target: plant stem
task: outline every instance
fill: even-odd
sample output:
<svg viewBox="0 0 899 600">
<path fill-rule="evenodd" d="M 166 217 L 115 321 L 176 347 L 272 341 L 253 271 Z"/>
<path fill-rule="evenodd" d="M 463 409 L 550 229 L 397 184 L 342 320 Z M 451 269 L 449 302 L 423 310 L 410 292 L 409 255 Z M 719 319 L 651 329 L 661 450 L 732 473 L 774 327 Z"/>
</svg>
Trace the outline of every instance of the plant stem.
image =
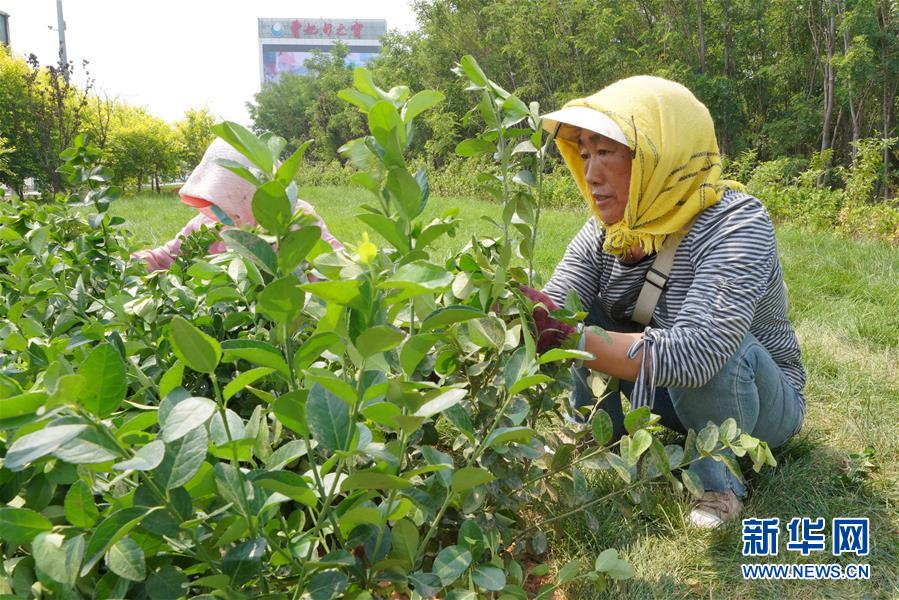
<svg viewBox="0 0 899 600">
<path fill-rule="evenodd" d="M 244 514 L 245 519 L 252 538 L 258 538 L 258 533 L 254 521 L 250 513 L 249 500 L 245 489 L 246 481 L 240 467 L 237 447 L 234 443 L 227 417 L 226 403 L 223 399 L 217 378 L 214 372 L 210 372 L 209 375 L 214 387 L 219 413 L 222 419 L 227 439 L 232 451 L 232 463 L 237 475 L 240 489 L 241 499 L 243 503 L 241 510 Z"/>
<path fill-rule="evenodd" d="M 163 492 L 147 472 L 139 471 L 139 476 L 148 486 L 152 492 L 164 505 L 173 518 L 177 521 L 181 520 L 182 516 L 175 508 L 164 491 Z M 80 416 L 88 421 L 118 448 L 122 454 L 129 458 L 133 458 L 133 454 L 130 449 L 122 445 L 119 441 L 102 423 L 97 421 L 94 416 L 82 410 L 77 411 Z M 200 542 L 196 530 L 191 527 L 190 531 L 195 545 L 205 562 L 215 571 L 219 570 L 205 548 Z"/>
</svg>

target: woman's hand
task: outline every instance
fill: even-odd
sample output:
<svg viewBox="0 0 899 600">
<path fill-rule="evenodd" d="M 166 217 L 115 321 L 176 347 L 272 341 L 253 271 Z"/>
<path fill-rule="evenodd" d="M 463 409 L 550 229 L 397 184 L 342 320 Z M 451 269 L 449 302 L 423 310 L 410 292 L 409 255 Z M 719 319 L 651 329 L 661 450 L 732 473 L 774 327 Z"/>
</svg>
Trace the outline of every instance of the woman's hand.
<svg viewBox="0 0 899 600">
<path fill-rule="evenodd" d="M 533 307 L 532 315 L 537 329 L 537 350 L 541 353 L 553 348 L 561 346 L 562 342 L 576 331 L 574 327 L 551 317 L 548 311 L 558 310 L 558 307 L 550 297 L 544 293 L 520 284 L 520 291 L 538 306 Z"/>
</svg>

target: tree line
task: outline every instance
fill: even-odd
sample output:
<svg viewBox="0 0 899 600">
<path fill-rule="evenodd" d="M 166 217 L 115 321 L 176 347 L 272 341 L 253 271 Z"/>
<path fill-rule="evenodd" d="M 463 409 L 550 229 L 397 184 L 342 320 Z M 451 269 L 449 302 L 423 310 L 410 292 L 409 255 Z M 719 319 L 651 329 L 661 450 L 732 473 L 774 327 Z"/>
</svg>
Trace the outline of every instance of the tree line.
<svg viewBox="0 0 899 600">
<path fill-rule="evenodd" d="M 430 88 L 442 92 L 447 100 L 418 124 L 412 154 L 438 170 L 455 160 L 454 146 L 477 131 L 477 119 L 471 120 L 466 90 L 451 69 L 462 54 L 473 54 L 494 80 L 527 101 L 538 101 L 543 112 L 558 108 L 568 100 L 592 93 L 620 78 L 638 74 L 655 74 L 685 83 L 709 108 L 716 122 L 721 151 L 741 167 L 778 159 L 784 181 L 814 167 L 817 187 L 844 187 L 847 171 L 863 157 L 875 180 L 870 198 L 891 198 L 896 187 L 896 92 L 899 85 L 899 3 L 891 0 L 569 0 L 414 0 L 418 29 L 407 33 L 389 32 L 382 38 L 382 52 L 370 66 L 376 82 L 403 82 L 414 90 Z M 191 109 L 179 123 L 168 123 L 144 110 L 94 93 L 91 80 L 83 89 L 71 85 L 69 66 L 44 68 L 0 50 L 0 182 L 19 190 L 23 178 L 32 176 L 40 189 L 58 190 L 58 155 L 79 129 L 88 131 L 122 184 L 138 189 L 182 176 L 194 166 L 211 138 L 212 117 L 206 109 Z M 364 133 L 364 119 L 336 95 L 353 83 L 345 46 L 338 44 L 331 54 L 319 53 L 307 62 L 308 75 L 287 75 L 265 87 L 246 105 L 256 131 L 271 130 L 289 141 L 287 152 L 309 139 L 316 141 L 307 156 L 320 162 L 340 161 L 339 146 Z"/>
<path fill-rule="evenodd" d="M 0 46 L 0 181 L 21 196 L 26 178 L 32 178 L 36 188 L 47 195 L 61 190 L 63 182 L 58 169 L 63 163 L 59 155 L 79 133 L 87 133 L 94 144 L 102 150 L 104 162 L 114 175 L 115 183 L 140 191 L 148 187 L 158 192 L 162 183 L 184 177 L 199 161 L 206 147 L 214 138 L 210 128 L 216 120 L 206 107 L 188 109 L 182 120 L 172 123 L 151 114 L 146 108 L 130 105 L 96 91 L 88 72 L 86 84 L 78 87 L 73 83 L 73 64 L 60 64 L 42 67 L 33 55 L 26 58 L 13 56 L 7 48 Z"/>
<path fill-rule="evenodd" d="M 414 89 L 437 88 L 448 100 L 429 117 L 419 133 L 419 153 L 438 168 L 450 158 L 456 143 L 470 135 L 476 125 L 468 123 L 466 93 L 451 68 L 462 54 L 473 54 L 497 82 L 524 99 L 538 101 L 543 111 L 558 109 L 567 100 L 592 93 L 620 78 L 638 74 L 656 74 L 684 83 L 707 105 L 715 119 L 721 151 L 732 158 L 748 152 L 759 161 L 793 156 L 804 166 L 817 155 L 826 165 L 820 184 L 840 184 L 838 166 L 849 167 L 866 137 L 892 141 L 880 142 L 881 166 L 877 174 L 879 191 L 888 193 L 888 176 L 894 163 L 896 90 L 899 85 L 899 4 L 891 0 L 688 0 L 530 0 L 417 0 L 414 5 L 419 27 L 410 33 L 390 32 L 382 40 L 382 53 L 371 66 L 377 81 L 402 81 Z M 257 130 L 271 129 L 292 140 L 316 138 L 318 158 L 336 159 L 338 143 L 360 133 L 362 125 L 338 102 L 336 94 L 352 77 L 339 48 L 333 55 L 317 57 L 307 76 L 287 76 L 262 90 L 249 105 Z"/>
</svg>

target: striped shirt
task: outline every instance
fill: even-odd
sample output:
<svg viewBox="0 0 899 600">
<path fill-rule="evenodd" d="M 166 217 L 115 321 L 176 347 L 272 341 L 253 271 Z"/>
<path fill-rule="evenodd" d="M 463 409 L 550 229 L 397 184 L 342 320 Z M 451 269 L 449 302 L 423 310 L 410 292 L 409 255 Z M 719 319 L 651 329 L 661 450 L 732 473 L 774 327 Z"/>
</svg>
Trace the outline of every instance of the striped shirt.
<svg viewBox="0 0 899 600">
<path fill-rule="evenodd" d="M 736 351 L 747 332 L 751 332 L 770 354 L 800 398 L 804 415 L 805 409 L 802 393 L 806 377 L 795 332 L 787 316 L 787 297 L 772 225 L 766 210 L 758 199 L 742 192 L 728 190 L 720 201 L 701 212 L 677 249 L 666 290 L 661 297 L 641 343 L 652 352 L 648 372 L 642 370 L 635 389 L 662 387 L 695 388 L 705 385 Z M 574 289 L 587 309 L 597 300 L 608 315 L 617 320 L 630 320 L 646 273 L 656 256 L 651 255 L 633 264 L 622 264 L 617 258 L 602 251 L 604 232 L 591 218 L 570 243 L 544 291 L 561 306 L 569 290 Z"/>
</svg>

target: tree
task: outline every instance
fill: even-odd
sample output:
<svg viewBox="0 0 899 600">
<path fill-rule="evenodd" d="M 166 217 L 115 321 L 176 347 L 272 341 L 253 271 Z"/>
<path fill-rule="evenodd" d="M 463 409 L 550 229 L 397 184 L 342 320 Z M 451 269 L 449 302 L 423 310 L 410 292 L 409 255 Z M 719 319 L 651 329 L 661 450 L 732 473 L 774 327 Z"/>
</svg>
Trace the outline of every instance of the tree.
<svg viewBox="0 0 899 600">
<path fill-rule="evenodd" d="M 175 125 L 180 139 L 182 151 L 180 156 L 182 173 L 186 174 L 193 170 L 199 163 L 205 151 L 215 137 L 211 128 L 217 121 L 206 106 L 199 108 L 191 108 L 186 111 L 183 119 Z"/>
<path fill-rule="evenodd" d="M 181 141 L 174 127 L 165 121 L 150 114 L 144 109 L 126 106 L 122 106 L 116 111 L 105 154 L 105 162 L 111 167 L 117 178 L 116 183 L 123 185 L 133 184 L 138 192 L 142 191 L 144 185 L 149 183 L 154 191 L 160 192 L 160 184 L 164 181 L 173 179 L 180 174 L 180 158 L 183 152 Z"/>
<path fill-rule="evenodd" d="M 25 93 L 25 103 L 16 105 L 13 110 L 13 127 L 24 146 L 36 160 L 38 168 L 38 180 L 45 191 L 59 192 L 62 188 L 62 179 L 57 170 L 62 163 L 59 155 L 80 131 L 93 82 L 89 75 L 84 89 L 79 88 L 72 82 L 73 66 L 71 62 L 42 67 L 34 54 L 27 58 L 27 70 L 24 75 Z M 87 60 L 82 65 L 86 72 Z"/>
<path fill-rule="evenodd" d="M 0 136 L 0 175 L 12 175 L 12 173 L 9 169 L 10 156 L 15 150 L 15 148 L 8 145 L 8 141 L 4 137 Z"/>
<path fill-rule="evenodd" d="M 7 170 L 0 173 L 0 182 L 8 186 L 21 196 L 25 179 L 31 177 L 40 178 L 39 158 L 25 142 L 26 129 L 34 128 L 31 120 L 21 121 L 21 115 L 27 112 L 27 96 L 25 78 L 28 73 L 28 65 L 24 60 L 12 56 L 5 46 L 0 45 L 0 133 L 7 141 L 7 148 L 13 150 L 6 155 Z M 32 131 L 26 135 L 36 135 Z"/>
<path fill-rule="evenodd" d="M 349 50 L 345 45 L 338 43 L 329 54 L 313 50 L 313 57 L 304 62 L 309 74 L 301 75 L 284 74 L 277 82 L 267 83 L 247 106 L 253 121 L 253 129 L 258 132 L 269 130 L 288 140 L 287 151 L 293 151 L 308 139 L 314 139 L 315 143 L 311 150 L 315 157 L 324 160 L 333 160 L 338 158 L 337 150 L 345 141 L 361 134 L 362 120 L 358 113 L 345 105 L 337 96 L 338 91 L 351 85 L 353 77 L 351 68 L 344 62 Z"/>
</svg>

